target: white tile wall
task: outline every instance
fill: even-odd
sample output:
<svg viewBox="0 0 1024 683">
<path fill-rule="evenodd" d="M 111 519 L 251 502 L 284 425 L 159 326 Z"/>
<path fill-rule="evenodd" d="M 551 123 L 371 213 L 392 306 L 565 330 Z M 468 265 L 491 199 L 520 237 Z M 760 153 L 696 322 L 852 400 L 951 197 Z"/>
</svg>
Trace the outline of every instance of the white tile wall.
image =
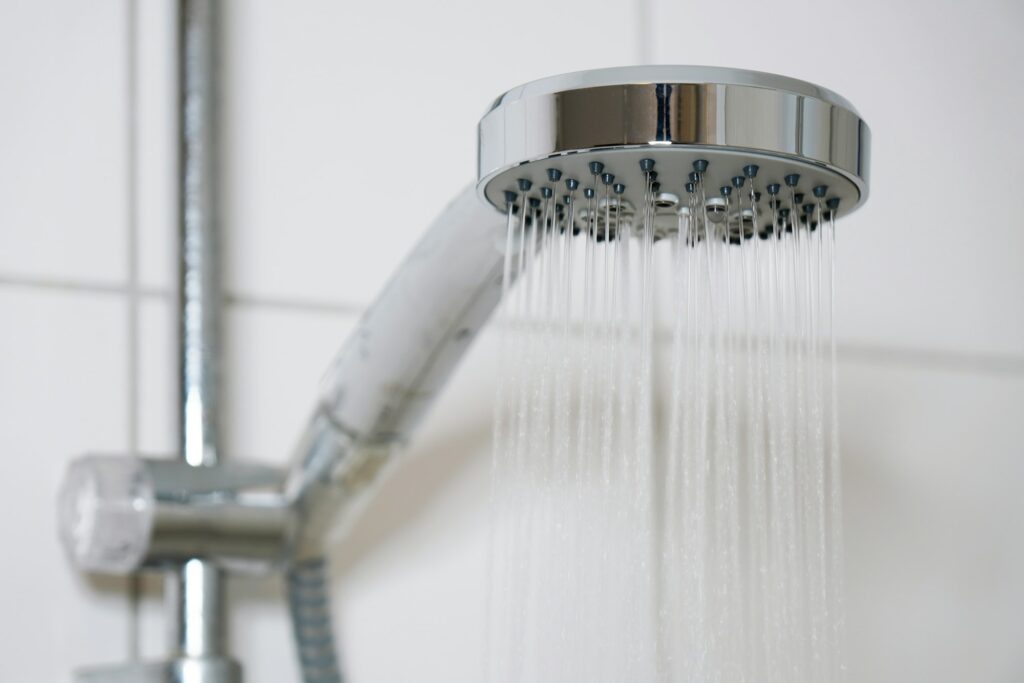
<svg viewBox="0 0 1024 683">
<path fill-rule="evenodd" d="M 317 400 L 321 375 L 356 319 L 349 315 L 235 305 L 226 316 L 227 330 L 224 387 L 225 414 L 224 445 L 228 452 L 274 464 L 280 464 L 289 456 Z"/>
<path fill-rule="evenodd" d="M 781 73 L 828 86 L 854 103 L 872 129 L 871 198 L 865 207 L 842 224 L 839 333 L 846 339 L 904 347 L 1019 355 L 1024 349 L 1024 318 L 1009 292 L 1024 290 L 1024 229 L 1011 207 L 1024 184 L 1024 137 L 1016 132 L 1024 102 L 1024 91 L 1017 87 L 1024 58 L 1024 4 L 999 0 L 915 2 L 867 0 L 851 3 L 778 0 L 768 3 L 737 0 L 721 11 L 700 11 L 692 2 L 654 0 L 651 25 L 656 62 L 714 64 Z"/>
<path fill-rule="evenodd" d="M 4 643 L 0 666 L 0 681 L 65 681 L 69 663 L 123 658 L 128 654 L 128 602 L 125 580 L 79 576 L 67 563 L 56 536 L 56 487 L 68 457 L 86 450 L 98 453 L 123 452 L 127 446 L 128 425 L 127 394 L 128 385 L 126 307 L 120 297 L 85 293 L 68 293 L 9 286 L 0 288 L 0 429 L 4 468 L 0 528 L 3 550 L 0 566 L 0 642 Z"/>
<path fill-rule="evenodd" d="M 1018 419 L 1024 402 L 1024 374 L 944 368 L 912 362 L 891 363 L 849 354 L 841 367 L 842 441 L 845 463 L 844 477 L 851 681 L 898 683 L 909 681 L 1024 681 L 1024 631 L 1020 617 L 1024 602 L 1024 499 L 1018 494 L 1024 481 L 1024 424 Z"/>
<path fill-rule="evenodd" d="M 1024 145 L 1016 130 L 1018 79 L 1024 11 L 1013 2 L 816 3 L 780 0 L 767 7 L 742 0 L 711 12 L 667 0 L 583 3 L 333 3 L 227 2 L 224 47 L 225 218 L 228 287 L 225 442 L 230 452 L 279 463 L 301 428 L 323 367 L 354 319 L 446 199 L 473 175 L 476 119 L 496 93 L 523 80 L 566 70 L 647 60 L 732 65 L 785 73 L 829 85 L 855 102 L 874 128 L 873 198 L 842 232 L 842 386 L 850 588 L 851 680 L 1008 683 L 1024 679 L 1024 553 L 1023 444 L 1024 324 L 1018 293 L 1024 289 L 1024 224 L 1012 214 Z M 0 680 L 65 680 L 72 666 L 123 659 L 130 649 L 130 612 L 123 582 L 96 582 L 74 575 L 62 560 L 54 535 L 53 497 L 65 460 L 84 451 L 124 451 L 134 435 L 146 453 L 174 451 L 174 161 L 172 0 L 76 3 L 49 0 L 0 4 L 0 442 L 10 467 L 0 535 L 24 562 L 3 561 Z M 410 459 L 335 554 L 336 615 L 352 681 L 478 681 L 486 519 L 492 343 L 485 333 L 410 450 Z M 246 664 L 250 683 L 296 680 L 280 587 L 273 580 L 232 584 L 233 647 Z M 158 656 L 164 644 L 157 586 L 146 582 L 138 634 L 141 653 Z M 134 329 L 125 288 L 134 271 L 143 294 Z"/>
<path fill-rule="evenodd" d="M 134 153 L 136 197 L 136 235 L 138 243 L 137 267 L 140 286 L 153 290 L 169 290 L 175 287 L 177 247 L 177 210 L 175 186 L 177 174 L 176 81 L 176 2 L 171 0 L 128 1 L 134 13 L 135 62 L 133 76 L 136 141 Z"/>
<path fill-rule="evenodd" d="M 475 0 L 436 2 L 367 2 L 357 5 L 324 1 L 289 3 L 264 0 L 228 3 L 225 107 L 230 125 L 225 126 L 228 178 L 225 186 L 227 227 L 232 246 L 228 267 L 229 287 L 249 295 L 298 297 L 366 304 L 448 198 L 475 178 L 476 122 L 497 95 L 520 82 L 555 72 L 636 61 L 637 22 L 619 3 L 607 0 L 579 4 L 526 0 L 513 6 Z M 586 40 L 605 30 L 610 15 L 616 17 L 615 40 Z M 580 39 L 569 39 L 564 29 L 568 25 Z"/>
<path fill-rule="evenodd" d="M 126 104 L 128 25 L 124 3 L 108 0 L 86 3 L 64 0 L 34 2 L 14 0 L 0 6 L 0 159 L 0 272 L 6 277 L 17 276 L 122 284 L 127 272 L 124 251 L 128 181 L 126 124 L 128 108 Z"/>
</svg>

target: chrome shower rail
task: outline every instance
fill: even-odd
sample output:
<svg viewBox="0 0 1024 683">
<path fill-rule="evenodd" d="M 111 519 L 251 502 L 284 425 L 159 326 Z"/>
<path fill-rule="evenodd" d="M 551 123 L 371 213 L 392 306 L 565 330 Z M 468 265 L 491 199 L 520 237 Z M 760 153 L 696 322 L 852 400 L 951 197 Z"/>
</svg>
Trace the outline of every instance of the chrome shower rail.
<svg viewBox="0 0 1024 683">
<path fill-rule="evenodd" d="M 217 67 L 216 43 L 218 4 L 215 0 L 182 0 L 179 5 L 179 193 L 179 379 L 179 431 L 181 460 L 193 467 L 214 467 L 220 459 L 219 388 L 221 337 L 220 239 L 218 202 Z M 165 601 L 169 621 L 172 656 L 223 661 L 224 670 L 238 671 L 238 664 L 225 658 L 226 626 L 223 577 L 217 566 L 198 556 L 184 559 L 182 565 L 168 570 Z"/>
</svg>

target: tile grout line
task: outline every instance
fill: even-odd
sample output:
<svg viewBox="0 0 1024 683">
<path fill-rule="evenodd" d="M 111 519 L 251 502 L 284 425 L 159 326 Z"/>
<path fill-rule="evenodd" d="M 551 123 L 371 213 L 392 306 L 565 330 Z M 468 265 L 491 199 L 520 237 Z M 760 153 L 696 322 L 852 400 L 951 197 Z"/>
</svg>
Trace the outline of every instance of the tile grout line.
<svg viewBox="0 0 1024 683">
<path fill-rule="evenodd" d="M 126 0 L 126 106 L 127 124 L 126 128 L 127 238 L 127 317 L 128 439 L 129 454 L 137 454 L 139 449 L 140 350 L 139 345 L 140 324 L 139 320 L 138 179 L 138 147 L 137 102 L 138 16 L 136 0 Z M 129 577 L 128 594 L 128 659 L 138 660 L 140 655 L 141 625 L 140 575 L 134 573 Z"/>
<path fill-rule="evenodd" d="M 876 364 L 950 371 L 960 371 L 983 374 L 1012 375 L 1024 375 L 1024 356 L 1007 354 L 950 351 L 937 349 L 886 346 L 861 342 L 838 342 L 838 355 L 839 361 L 863 362 Z"/>
<path fill-rule="evenodd" d="M 638 18 L 637 31 L 638 44 L 637 49 L 640 64 L 650 64 L 654 63 L 653 47 L 651 39 L 652 35 L 653 4 L 655 0 L 634 0 L 637 4 L 637 14 Z"/>
<path fill-rule="evenodd" d="M 114 283 L 79 281 L 45 277 L 25 276 L 16 274 L 10 275 L 0 274 L 0 286 L 5 286 L 17 288 L 44 289 L 74 293 L 128 295 L 128 286 Z M 153 294 L 159 294 L 155 290 Z"/>
<path fill-rule="evenodd" d="M 263 296 L 226 292 L 224 298 L 227 305 L 240 307 L 331 314 L 346 316 L 361 315 L 368 307 L 358 303 L 321 301 L 298 298 Z M 19 287 L 33 289 L 48 290 L 72 294 L 90 294 L 132 296 L 132 287 L 130 283 L 125 285 L 109 282 L 92 282 L 67 280 L 52 278 L 0 274 L 0 287 Z M 149 287 L 136 284 L 135 293 L 139 299 L 154 300 L 170 300 L 174 293 L 170 290 L 158 287 Z"/>
<path fill-rule="evenodd" d="M 360 316 L 369 306 L 351 303 L 319 301 L 297 299 L 282 297 L 269 297 L 253 296 L 229 292 L 225 294 L 225 302 L 229 305 L 261 309 L 292 311 L 296 312 L 319 313 L 347 316 Z"/>
<path fill-rule="evenodd" d="M 881 363 L 973 372 L 1024 374 L 1024 355 L 903 347 L 857 342 L 839 342 L 840 360 Z M 368 307 L 353 303 L 320 301 L 283 297 L 267 297 L 227 292 L 225 296 L 225 304 L 244 309 L 349 317 L 359 317 Z M 114 283 L 92 283 L 53 279 L 0 275 L 0 289 L 6 286 L 48 290 L 72 294 L 94 294 L 124 296 L 131 295 L 130 288 Z M 172 291 L 155 287 L 144 287 L 139 285 L 135 293 L 136 300 L 170 300 Z"/>
</svg>

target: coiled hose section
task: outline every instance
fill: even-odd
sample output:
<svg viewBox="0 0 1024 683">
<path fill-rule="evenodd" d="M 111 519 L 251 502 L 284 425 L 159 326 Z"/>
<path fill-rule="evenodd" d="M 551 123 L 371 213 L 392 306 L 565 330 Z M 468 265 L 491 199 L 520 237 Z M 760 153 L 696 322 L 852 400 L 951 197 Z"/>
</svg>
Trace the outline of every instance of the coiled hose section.
<svg viewBox="0 0 1024 683">
<path fill-rule="evenodd" d="M 342 683 L 342 677 L 337 656 L 330 607 L 328 565 L 322 557 L 310 560 L 305 560 L 292 566 L 287 575 L 288 597 L 293 630 L 303 683 Z"/>
</svg>

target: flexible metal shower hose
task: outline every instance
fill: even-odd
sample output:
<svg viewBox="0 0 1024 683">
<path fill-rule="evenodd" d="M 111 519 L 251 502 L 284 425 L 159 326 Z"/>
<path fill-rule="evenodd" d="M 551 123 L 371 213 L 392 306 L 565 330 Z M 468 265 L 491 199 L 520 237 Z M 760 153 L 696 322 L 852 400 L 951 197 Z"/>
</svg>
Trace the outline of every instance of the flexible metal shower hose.
<svg viewBox="0 0 1024 683">
<path fill-rule="evenodd" d="M 287 576 L 289 605 L 303 683 L 342 683 L 342 677 L 337 656 L 330 609 L 328 565 L 322 557 L 298 563 L 291 568 Z"/>
</svg>

